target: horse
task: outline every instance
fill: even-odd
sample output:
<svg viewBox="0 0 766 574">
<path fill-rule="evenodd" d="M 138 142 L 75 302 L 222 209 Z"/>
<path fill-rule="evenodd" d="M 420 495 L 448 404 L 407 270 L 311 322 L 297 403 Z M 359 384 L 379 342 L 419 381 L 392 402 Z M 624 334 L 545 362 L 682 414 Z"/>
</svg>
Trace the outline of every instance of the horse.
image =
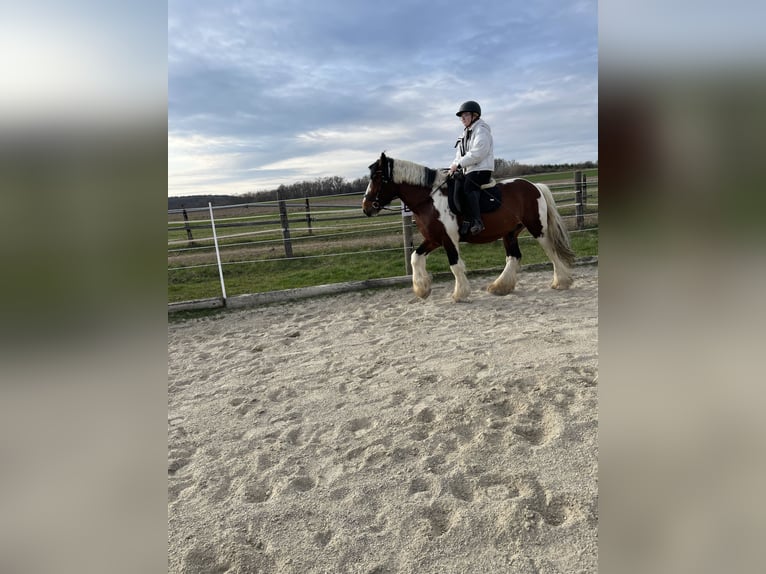
<svg viewBox="0 0 766 574">
<path fill-rule="evenodd" d="M 506 262 L 503 271 L 486 289 L 493 295 L 509 295 L 514 289 L 522 255 L 519 247 L 518 236 L 526 228 L 541 246 L 553 265 L 552 289 L 568 289 L 573 282 L 571 269 L 575 259 L 566 227 L 557 209 L 551 191 L 546 185 L 519 178 L 503 180 L 496 184 L 501 194 L 501 204 L 496 210 L 481 215 L 486 228 L 477 235 L 460 236 L 458 232 L 463 217 L 451 210 L 447 190 L 448 170 L 435 170 L 409 161 L 388 157 L 384 153 L 369 168 L 371 177 L 362 202 L 362 210 L 368 217 L 376 215 L 395 198 L 399 198 L 412 212 L 418 228 L 424 239 L 411 256 L 413 290 L 417 297 L 425 300 L 431 293 L 431 277 L 426 270 L 426 256 L 439 247 L 444 247 L 455 281 L 452 297 L 455 302 L 466 300 L 470 294 L 470 285 L 466 276 L 466 267 L 460 256 L 458 245 L 461 240 L 471 243 L 487 243 L 502 238 L 506 254 Z"/>
</svg>

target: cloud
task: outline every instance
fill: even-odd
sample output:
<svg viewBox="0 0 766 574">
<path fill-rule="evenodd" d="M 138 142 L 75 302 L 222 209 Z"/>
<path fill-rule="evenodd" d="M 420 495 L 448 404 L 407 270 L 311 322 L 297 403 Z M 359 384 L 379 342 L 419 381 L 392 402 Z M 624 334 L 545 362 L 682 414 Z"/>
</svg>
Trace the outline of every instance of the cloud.
<svg viewBox="0 0 766 574">
<path fill-rule="evenodd" d="M 299 179 L 314 179 L 332 174 L 348 178 L 355 178 L 364 176 L 367 171 L 366 166 L 375 159 L 370 154 L 360 150 L 345 148 L 331 150 L 303 156 L 292 157 L 255 168 L 251 171 L 277 171 L 288 172 L 295 175 Z"/>
<path fill-rule="evenodd" d="M 553 9 L 556 3 L 532 5 L 514 1 L 480 0 L 471 4 L 471 18 L 447 1 L 425 2 L 350 3 L 335 0 L 319 3 L 298 0 L 262 1 L 257 6 L 236 1 L 202 5 L 170 0 L 168 23 L 168 101 L 170 194 L 178 194 L 174 169 L 225 169 L 246 179 L 252 188 L 269 189 L 276 182 L 288 184 L 302 178 L 331 176 L 360 177 L 369 163 L 384 149 L 395 155 L 431 166 L 448 166 L 454 152 L 452 146 L 462 127 L 453 115 L 463 100 L 479 100 L 496 136 L 496 157 L 519 160 L 541 141 L 548 142 L 551 160 L 576 161 L 598 157 L 568 157 L 572 138 L 587 138 L 581 149 L 596 149 L 596 7 L 582 11 Z M 241 188 L 235 178 L 209 177 L 228 189 Z"/>
</svg>

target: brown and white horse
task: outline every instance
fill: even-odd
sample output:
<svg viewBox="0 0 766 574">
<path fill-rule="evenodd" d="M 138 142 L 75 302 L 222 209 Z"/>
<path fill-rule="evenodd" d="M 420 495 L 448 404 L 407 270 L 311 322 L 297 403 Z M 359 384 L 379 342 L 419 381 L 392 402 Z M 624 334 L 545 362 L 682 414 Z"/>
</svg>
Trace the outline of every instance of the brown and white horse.
<svg viewBox="0 0 766 574">
<path fill-rule="evenodd" d="M 568 289 L 572 283 L 571 268 L 576 257 L 571 248 L 568 233 L 548 187 L 521 179 L 512 179 L 499 182 L 498 187 L 501 192 L 501 206 L 495 210 L 481 215 L 486 228 L 479 235 L 462 237 L 457 233 L 463 218 L 450 210 L 446 186 L 447 175 L 445 170 L 436 170 L 408 161 L 387 157 L 384 152 L 370 167 L 370 181 L 362 202 L 363 212 L 368 216 L 376 215 L 395 198 L 399 198 L 412 211 L 419 230 L 425 240 L 411 255 L 413 290 L 418 297 L 426 299 L 431 293 L 431 277 L 426 270 L 426 256 L 441 245 L 446 250 L 451 270 L 455 278 L 453 300 L 460 301 L 467 299 L 470 293 L 470 286 L 465 273 L 465 265 L 459 254 L 458 244 L 461 239 L 470 243 L 487 243 L 503 238 L 506 254 L 506 264 L 500 276 L 486 288 L 489 292 L 498 295 L 508 295 L 515 287 L 517 273 L 522 255 L 518 243 L 518 236 L 525 227 L 538 241 L 553 264 L 553 279 L 551 287 L 555 289 Z"/>
</svg>

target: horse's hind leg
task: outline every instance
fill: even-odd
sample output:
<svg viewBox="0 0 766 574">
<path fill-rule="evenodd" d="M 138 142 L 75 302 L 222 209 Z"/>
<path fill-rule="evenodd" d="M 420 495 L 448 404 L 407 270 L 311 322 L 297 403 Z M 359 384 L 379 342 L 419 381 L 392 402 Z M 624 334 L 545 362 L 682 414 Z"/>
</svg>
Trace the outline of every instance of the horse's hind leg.
<svg viewBox="0 0 766 574">
<path fill-rule="evenodd" d="M 516 275 L 519 268 L 522 255 L 519 246 L 517 237 L 521 226 L 515 230 L 507 234 L 503 239 L 506 255 L 506 264 L 502 272 L 498 278 L 487 287 L 488 292 L 495 295 L 506 295 L 514 290 L 516 282 Z"/>
<path fill-rule="evenodd" d="M 553 279 L 550 286 L 554 289 L 566 290 L 570 288 L 573 282 L 570 266 L 565 263 L 558 254 L 553 244 L 553 240 L 546 234 L 536 238 L 546 254 L 551 261 L 553 266 Z"/>
</svg>

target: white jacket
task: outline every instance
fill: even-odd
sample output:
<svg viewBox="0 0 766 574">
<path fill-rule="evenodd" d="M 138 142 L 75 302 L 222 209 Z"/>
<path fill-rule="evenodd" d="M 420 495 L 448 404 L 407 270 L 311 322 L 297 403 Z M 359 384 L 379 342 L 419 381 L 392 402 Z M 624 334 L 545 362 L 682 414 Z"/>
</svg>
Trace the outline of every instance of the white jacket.
<svg viewBox="0 0 766 574">
<path fill-rule="evenodd" d="M 458 141 L 456 155 L 452 165 L 461 165 L 466 173 L 483 170 L 494 171 L 494 163 L 493 140 L 490 126 L 479 117 L 473 124 L 464 130 L 463 135 Z M 465 153 L 462 152 L 465 145 Z"/>
</svg>

